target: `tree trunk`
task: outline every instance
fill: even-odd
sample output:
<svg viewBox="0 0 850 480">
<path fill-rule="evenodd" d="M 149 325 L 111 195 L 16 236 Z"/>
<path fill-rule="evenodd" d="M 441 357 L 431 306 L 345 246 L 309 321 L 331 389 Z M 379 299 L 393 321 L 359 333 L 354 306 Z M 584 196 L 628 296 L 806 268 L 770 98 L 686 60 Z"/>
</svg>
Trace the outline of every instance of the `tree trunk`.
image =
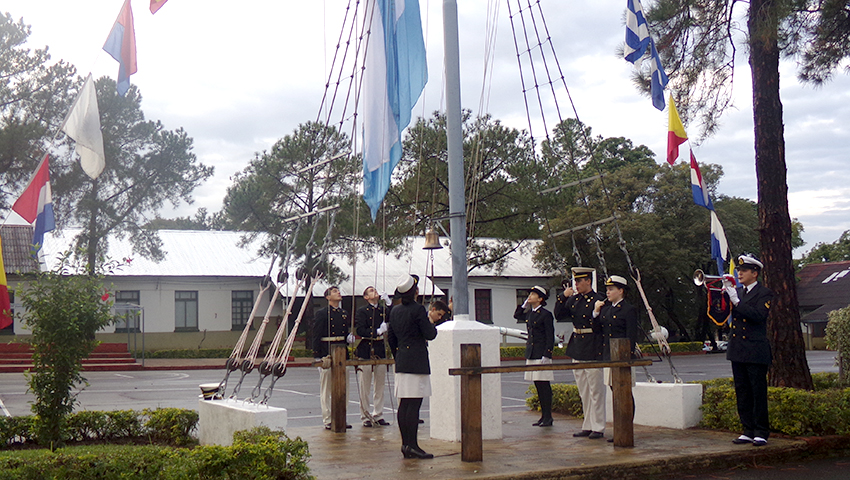
<svg viewBox="0 0 850 480">
<path fill-rule="evenodd" d="M 813 385 L 805 354 L 796 290 L 795 275 L 792 263 L 791 224 L 788 208 L 784 136 L 779 85 L 779 61 L 778 28 L 781 0 L 751 0 L 749 9 L 748 26 L 750 41 L 750 63 L 752 74 L 756 162 L 758 188 L 758 208 L 761 257 L 764 267 L 761 280 L 775 293 L 768 321 L 768 334 L 774 354 L 769 376 L 770 385 L 807 389 L 812 389 Z"/>
</svg>

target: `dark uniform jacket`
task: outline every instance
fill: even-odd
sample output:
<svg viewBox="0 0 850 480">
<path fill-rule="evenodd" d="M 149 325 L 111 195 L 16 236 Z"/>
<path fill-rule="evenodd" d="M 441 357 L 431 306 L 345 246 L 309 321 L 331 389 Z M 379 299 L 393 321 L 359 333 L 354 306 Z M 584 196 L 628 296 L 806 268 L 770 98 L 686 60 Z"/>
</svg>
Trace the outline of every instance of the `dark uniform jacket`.
<svg viewBox="0 0 850 480">
<path fill-rule="evenodd" d="M 414 302 L 409 304 L 394 305 L 389 314 L 389 329 L 387 333 L 387 338 L 395 359 L 395 371 L 401 373 L 424 374 L 430 374 L 430 365 L 427 347 L 427 341 L 435 338 L 437 334 L 436 326 L 429 321 L 425 307 L 420 304 Z"/>
<path fill-rule="evenodd" d="M 370 359 L 373 355 L 377 358 L 386 358 L 386 354 L 384 340 L 377 332 L 382 322 L 388 322 L 388 314 L 391 308 L 379 305 L 375 306 L 369 304 L 358 309 L 355 313 L 355 330 L 357 335 L 361 337 L 360 343 L 355 351 L 355 356 L 364 359 Z"/>
<path fill-rule="evenodd" d="M 630 351 L 633 355 L 638 338 L 638 311 L 630 303 L 625 300 L 621 300 L 615 307 L 608 302 L 601 308 L 599 318 L 602 325 L 604 339 L 602 356 L 603 360 L 607 361 L 611 360 L 610 347 L 610 338 L 630 338 Z"/>
<path fill-rule="evenodd" d="M 743 287 L 737 289 L 740 301 L 738 305 L 732 307 L 732 324 L 728 341 L 727 352 L 727 361 L 762 364 L 770 365 L 772 358 L 766 328 L 770 305 L 774 295 L 772 291 L 757 282 L 750 292 L 745 295 Z"/>
<path fill-rule="evenodd" d="M 544 356 L 552 359 L 554 346 L 554 318 L 551 312 L 542 307 L 538 308 L 536 311 L 529 309 L 527 313 L 520 304 L 515 311 L 514 318 L 526 322 L 528 335 L 525 356 L 526 359 L 540 359 Z"/>
<path fill-rule="evenodd" d="M 329 355 L 331 351 L 331 346 L 339 344 L 347 345 L 345 337 L 348 335 L 350 326 L 350 318 L 348 312 L 340 308 L 336 308 L 328 306 L 319 310 L 314 314 L 313 335 L 313 349 L 315 358 L 321 358 Z M 332 338 L 341 336 L 341 340 L 322 340 L 322 338 Z M 348 352 L 346 348 L 346 358 L 349 358 Z"/>
<path fill-rule="evenodd" d="M 557 296 L 557 302 L 554 308 L 554 317 L 559 321 L 571 321 L 575 330 L 593 329 L 591 333 L 579 333 L 573 332 L 567 345 L 566 354 L 570 357 L 577 360 L 602 360 L 603 338 L 601 323 L 593 318 L 593 312 L 596 300 L 605 301 L 605 295 L 591 290 L 588 294 L 576 294 L 567 298 L 562 294 Z"/>
</svg>

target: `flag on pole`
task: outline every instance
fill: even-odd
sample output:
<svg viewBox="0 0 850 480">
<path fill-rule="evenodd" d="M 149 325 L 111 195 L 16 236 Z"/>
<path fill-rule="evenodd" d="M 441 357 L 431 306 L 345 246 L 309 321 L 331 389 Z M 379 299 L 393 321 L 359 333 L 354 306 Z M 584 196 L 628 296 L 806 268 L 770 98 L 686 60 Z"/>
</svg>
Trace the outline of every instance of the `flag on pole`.
<svg viewBox="0 0 850 480">
<path fill-rule="evenodd" d="M 711 257 L 716 260 L 719 272 L 723 272 L 728 254 L 728 243 L 722 226 L 715 211 L 711 209 L 710 213 L 711 217 Z"/>
<path fill-rule="evenodd" d="M 365 60 L 365 69 L 363 81 L 363 141 L 364 199 L 370 208 L 373 222 L 389 188 L 392 171 L 400 160 L 402 152 L 401 132 L 410 124 L 411 112 L 427 81 L 427 67 L 418 0 L 376 0 L 371 25 L 371 32 Z"/>
<path fill-rule="evenodd" d="M 153 15 L 154 14 L 169 0 L 150 0 L 150 11 Z"/>
<path fill-rule="evenodd" d="M 61 129 L 76 142 L 75 152 L 80 155 L 82 169 L 93 179 L 97 178 L 104 168 L 105 159 L 98 107 L 95 89 L 91 74 L 89 74 L 82 88 L 64 121 Z"/>
<path fill-rule="evenodd" d="M 679 157 L 679 145 L 685 142 L 688 138 L 683 125 L 678 114 L 672 94 L 670 96 L 670 103 L 668 113 L 668 130 L 667 153 L 667 162 L 672 166 Z"/>
<path fill-rule="evenodd" d="M 654 41 L 650 37 L 650 53 L 651 57 L 650 62 L 651 90 L 652 101 L 655 108 L 662 111 L 665 107 L 664 90 L 669 80 L 663 68 L 660 57 L 656 49 Z"/>
<path fill-rule="evenodd" d="M 647 23 L 642 11 L 642 6 L 640 0 L 627 0 L 626 23 L 626 31 L 624 53 L 624 58 L 635 65 L 639 70 L 641 61 L 649 46 L 650 38 Z"/>
<path fill-rule="evenodd" d="M 124 4 L 102 49 L 110 54 L 119 64 L 119 71 L 117 81 L 117 90 L 120 96 L 124 96 L 128 90 L 130 85 L 129 76 L 137 72 L 135 36 L 133 18 L 130 0 L 125 0 Z"/>
<path fill-rule="evenodd" d="M 4 329 L 13 324 L 13 320 L 11 316 L 11 305 L 8 290 L 5 268 L 3 261 L 2 248 L 2 239 L 0 239 L 0 329 Z"/>
<path fill-rule="evenodd" d="M 31 180 L 11 209 L 17 213 L 29 223 L 35 222 L 33 239 L 32 243 L 37 251 L 43 244 L 44 233 L 51 231 L 55 228 L 55 220 L 52 202 L 52 193 L 49 178 L 49 164 L 47 153 L 38 166 Z"/>
<path fill-rule="evenodd" d="M 693 199 L 696 204 L 705 208 L 713 211 L 714 207 L 709 195 L 709 194 L 697 162 L 691 149 L 690 154 L 690 173 Z"/>
</svg>

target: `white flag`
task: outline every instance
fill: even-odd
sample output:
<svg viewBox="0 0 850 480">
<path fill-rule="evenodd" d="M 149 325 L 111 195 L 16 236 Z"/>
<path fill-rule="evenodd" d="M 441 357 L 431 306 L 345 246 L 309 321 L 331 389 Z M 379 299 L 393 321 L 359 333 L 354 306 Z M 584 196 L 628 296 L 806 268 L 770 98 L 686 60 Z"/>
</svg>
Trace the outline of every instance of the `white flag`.
<svg viewBox="0 0 850 480">
<path fill-rule="evenodd" d="M 75 152 L 80 155 L 81 165 L 86 174 L 94 180 L 103 171 L 105 164 L 105 159 L 98 107 L 95 89 L 91 74 L 89 74 L 79 94 L 66 117 L 61 129 L 76 142 Z"/>
</svg>

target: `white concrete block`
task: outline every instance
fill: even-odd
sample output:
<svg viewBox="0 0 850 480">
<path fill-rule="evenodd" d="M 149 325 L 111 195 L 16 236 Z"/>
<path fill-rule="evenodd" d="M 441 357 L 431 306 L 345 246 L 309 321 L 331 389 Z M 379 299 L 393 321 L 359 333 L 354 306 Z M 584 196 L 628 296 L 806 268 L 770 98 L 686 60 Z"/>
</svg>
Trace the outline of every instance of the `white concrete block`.
<svg viewBox="0 0 850 480">
<path fill-rule="evenodd" d="M 678 429 L 686 429 L 697 425 L 701 419 L 702 386 L 698 384 L 655 383 L 639 382 L 633 388 L 633 394 L 635 401 L 635 414 L 634 423 L 639 425 L 664 427 Z M 606 400 L 607 421 L 613 421 L 613 415 L 612 396 L 609 389 Z"/>
<path fill-rule="evenodd" d="M 481 344 L 482 366 L 500 366 L 500 356 L 499 347 L 500 337 L 498 328 L 491 327 L 477 322 L 468 320 L 468 316 L 457 315 L 453 321 L 443 323 L 438 327 L 438 334 L 435 340 L 429 342 L 429 354 L 431 366 L 432 397 L 430 399 L 430 438 L 457 442 L 461 441 L 460 400 L 460 376 L 448 376 L 448 368 L 460 368 L 460 344 Z M 482 439 L 502 439 L 501 374 L 484 374 L 482 378 Z"/>
<path fill-rule="evenodd" d="M 218 400 L 203 400 L 199 401 L 199 444 L 204 445 L 217 445 L 228 446 L 232 445 L 233 435 L 236 431 L 247 430 L 261 426 L 265 426 L 273 430 L 284 430 L 287 425 L 287 409 L 245 402 L 241 400 L 228 399 Z"/>
</svg>

